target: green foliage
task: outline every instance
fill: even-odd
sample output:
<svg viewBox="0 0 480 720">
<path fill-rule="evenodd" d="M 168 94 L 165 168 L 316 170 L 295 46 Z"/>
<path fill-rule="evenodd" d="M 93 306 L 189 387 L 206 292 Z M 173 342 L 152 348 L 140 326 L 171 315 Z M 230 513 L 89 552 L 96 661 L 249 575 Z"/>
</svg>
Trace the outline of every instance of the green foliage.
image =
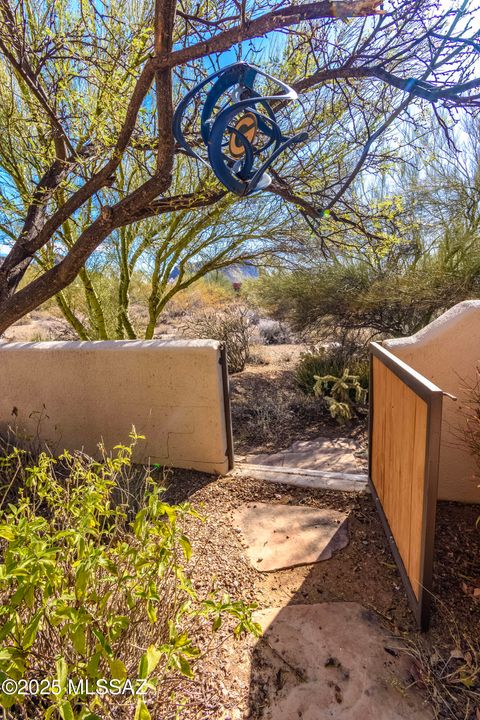
<svg viewBox="0 0 480 720">
<path fill-rule="evenodd" d="M 349 368 L 345 368 L 341 376 L 329 375 L 315 377 L 315 381 L 314 392 L 316 396 L 322 397 L 330 412 L 332 418 L 336 420 L 339 424 L 344 424 L 352 419 L 355 404 L 365 403 L 367 398 L 367 391 L 360 385 L 359 376 L 350 374 Z"/>
<path fill-rule="evenodd" d="M 228 298 L 233 296 L 232 282 L 222 272 L 227 268 L 260 258 L 285 241 L 285 230 L 278 213 L 273 212 L 268 220 L 263 219 L 257 206 L 252 204 L 239 215 L 238 210 L 238 198 L 231 194 L 208 207 L 174 212 L 159 218 L 145 220 L 113 232 L 71 285 L 55 297 L 63 315 L 82 339 L 153 338 L 157 327 L 175 306 L 189 296 L 189 291 L 199 287 L 209 294 Z M 262 243 L 254 247 L 251 227 L 262 227 Z M 202 187 L 208 186 L 208 176 L 202 178 Z M 137 174 L 131 171 L 129 184 Z M 56 249 L 68 250 L 64 243 Z"/>
<path fill-rule="evenodd" d="M 38 276 L 51 273 L 45 283 L 26 284 L 16 303 L 6 303 L 3 322 L 8 324 L 55 293 L 60 309 L 79 337 L 91 339 L 153 337 L 160 315 L 174 294 L 207 273 L 244 260 L 263 259 L 270 268 L 278 261 L 291 263 L 296 254 L 310 262 L 312 237 L 317 240 L 323 254 L 341 255 L 354 246 L 362 251 L 365 239 L 377 246 L 369 258 L 384 259 L 412 228 L 404 196 L 397 193 L 401 173 L 410 167 L 430 191 L 413 158 L 431 155 L 418 150 L 424 136 L 432 132 L 432 116 L 415 90 L 406 101 L 421 104 L 409 114 L 408 133 L 399 130 L 406 109 L 402 78 L 419 77 L 428 84 L 431 73 L 438 91 L 445 82 L 450 90 L 438 100 L 447 108 L 470 107 L 475 98 L 455 95 L 468 89 L 473 63 L 458 37 L 449 37 L 451 13 L 428 0 L 394 3 L 385 22 L 381 17 L 362 22 L 321 18 L 288 35 L 288 41 L 262 47 L 256 31 L 270 28 L 275 2 L 246 3 L 238 29 L 229 3 L 185 3 L 164 38 L 164 57 L 182 46 L 186 55 L 175 63 L 174 77 L 162 87 L 151 56 L 158 53 L 158 5 L 144 0 L 104 0 L 100 3 L 65 0 L 0 2 L 0 174 L 0 238 L 19 246 L 5 270 L 5 299 L 14 294 L 30 259 Z M 175 151 L 173 139 L 161 124 L 171 127 L 170 110 L 193 82 L 208 73 L 210 49 L 228 50 L 230 35 L 221 35 L 227 29 L 250 43 L 251 53 L 261 53 L 262 65 L 289 81 L 303 84 L 302 110 L 277 106 L 282 126 L 300 132 L 307 129 L 313 141 L 275 159 L 276 182 L 270 191 L 245 202 L 220 192 L 212 173 L 201 173 L 195 160 Z M 148 271 L 150 276 L 146 323 L 130 303 L 132 273 Z M 64 287 L 77 271 L 86 312 L 74 312 Z M 112 269 L 119 282 L 113 295 L 102 284 L 100 278 Z M 453 148 L 455 114 L 439 120 Z M 323 66 L 331 69 L 330 83 L 315 76 L 319 56 Z M 466 11 L 465 32 L 475 25 L 474 9 Z M 188 127 L 197 136 L 199 104 Z M 250 24 L 251 18 L 265 16 L 264 23 Z M 464 47 L 474 48 L 474 31 Z M 72 258 L 57 271 L 61 257 Z M 293 18 L 282 17 L 281 25 L 290 25 Z M 350 5 L 347 14 L 355 15 L 359 8 Z M 437 29 L 434 43 L 429 27 Z M 419 43 L 410 43 L 420 30 Z M 461 205 L 471 215 L 471 204 Z M 393 55 L 391 37 L 396 37 Z"/>
<path fill-rule="evenodd" d="M 22 706 L 23 717 L 82 720 L 115 715 L 114 707 L 117 702 L 143 720 L 151 717 L 149 709 L 155 701 L 164 702 L 182 678 L 193 678 L 195 661 L 200 653 L 199 636 L 216 632 L 227 617 L 232 619 L 234 634 L 260 631 L 250 616 L 254 606 L 212 593 L 202 598 L 187 572 L 193 549 L 182 527 L 187 519 L 202 521 L 194 509 L 187 504 L 170 505 L 162 500 L 162 490 L 150 476 L 141 477 L 142 493 L 135 512 L 129 488 L 139 484 L 132 465 L 132 450 L 137 437 L 133 434 L 130 446 L 117 445 L 114 455 L 105 454 L 99 463 L 80 453 L 63 452 L 57 459 L 44 452 L 34 459 L 14 447 L 0 459 L 0 473 L 6 492 L 0 511 L 1 562 L 0 567 L 0 680 L 47 680 L 54 691 L 32 699 L 25 695 L 0 695 L 2 707 Z M 103 678 L 122 683 L 129 679 L 138 690 L 137 679 L 144 680 L 148 693 L 139 695 L 88 694 L 84 688 L 71 687 L 68 680 L 89 682 L 94 689 Z M 16 502 L 8 502 L 14 489 L 17 493 Z"/>
<path fill-rule="evenodd" d="M 354 329 L 364 344 L 373 337 L 407 336 L 416 332 L 455 303 L 480 296 L 480 237 L 451 226 L 436 251 L 419 249 L 420 257 L 392 253 L 389 257 L 374 262 L 367 256 L 323 264 L 313 268 L 299 269 L 290 273 L 279 273 L 263 277 L 257 288 L 257 300 L 276 318 L 289 321 L 296 330 L 312 332 L 316 338 L 324 340 L 338 340 L 346 331 Z"/>
<path fill-rule="evenodd" d="M 369 378 L 369 366 L 367 360 L 361 357 L 354 357 L 344 347 L 335 348 L 313 348 L 306 352 L 301 353 L 299 361 L 294 372 L 295 381 L 299 388 L 307 395 L 313 395 L 317 376 L 333 375 L 337 377 L 341 375 L 347 363 L 355 375 L 359 377 L 359 381 L 362 388 L 368 388 Z"/>
</svg>

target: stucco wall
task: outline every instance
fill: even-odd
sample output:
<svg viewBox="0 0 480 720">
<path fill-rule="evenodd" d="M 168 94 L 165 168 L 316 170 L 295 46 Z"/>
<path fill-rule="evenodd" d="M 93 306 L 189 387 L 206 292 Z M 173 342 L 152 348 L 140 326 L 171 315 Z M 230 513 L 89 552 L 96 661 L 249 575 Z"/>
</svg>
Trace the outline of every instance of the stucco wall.
<svg viewBox="0 0 480 720">
<path fill-rule="evenodd" d="M 0 431 L 12 427 L 29 440 L 47 442 L 55 450 L 83 448 L 88 454 L 98 455 L 97 443 L 102 439 L 108 449 L 120 442 L 126 443 L 132 424 L 147 440 L 139 442 L 134 460 L 138 462 L 150 462 L 214 473 L 222 473 L 228 471 L 227 438 L 219 342 L 211 341 L 154 341 L 137 341 L 0 343 Z"/>
<path fill-rule="evenodd" d="M 439 475 L 439 498 L 467 502 L 480 502 L 480 491 L 474 478 L 474 461 L 462 441 L 465 420 L 462 414 L 468 394 L 465 387 L 475 383 L 475 369 L 480 363 L 480 301 L 466 301 L 456 305 L 430 324 L 414 335 L 406 338 L 384 341 L 383 345 L 391 352 L 433 382 L 444 391 L 458 397 L 456 402 L 444 395 L 443 402 L 442 433 Z"/>
</svg>

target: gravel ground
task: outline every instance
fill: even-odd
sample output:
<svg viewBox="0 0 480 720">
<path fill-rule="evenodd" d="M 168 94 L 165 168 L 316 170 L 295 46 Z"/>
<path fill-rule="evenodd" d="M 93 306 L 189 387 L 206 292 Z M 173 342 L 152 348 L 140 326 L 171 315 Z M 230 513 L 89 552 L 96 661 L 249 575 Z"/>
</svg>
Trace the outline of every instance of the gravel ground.
<svg viewBox="0 0 480 720">
<path fill-rule="evenodd" d="M 474 527 L 478 508 L 450 503 L 439 504 L 435 570 L 435 598 L 431 632 L 423 637 L 416 631 L 400 578 L 370 496 L 308 490 L 264 483 L 251 479 L 226 478 L 214 479 L 198 473 L 176 470 L 167 491 L 167 500 L 174 502 L 188 500 L 203 513 L 206 519 L 204 523 L 192 522 L 187 529 L 197 559 L 193 572 L 195 580 L 208 586 L 213 575 L 217 587 L 226 590 L 234 597 L 257 602 L 260 607 L 331 601 L 355 601 L 376 612 L 390 631 L 405 638 L 415 654 L 421 647 L 423 661 L 412 661 L 412 677 L 428 696 L 432 694 L 432 679 L 426 676 L 425 659 L 449 657 L 459 643 L 478 641 L 480 634 L 480 601 L 466 592 L 469 583 L 476 583 L 479 577 L 479 531 Z M 261 573 L 249 566 L 243 554 L 241 541 L 231 522 L 231 511 L 243 503 L 252 501 L 298 504 L 350 511 L 350 544 L 326 562 L 270 573 Z M 207 660 L 198 662 L 195 679 L 188 687 L 188 705 L 182 709 L 182 720 L 197 718 L 221 720 L 247 718 L 258 720 L 263 716 L 264 682 L 274 682 L 275 678 L 265 679 L 265 668 L 260 668 L 261 658 L 257 650 L 262 641 L 248 637 L 226 642 L 211 651 Z M 472 704 L 472 714 L 443 714 L 438 717 L 470 717 L 477 720 Z M 462 660 L 456 659 L 450 667 L 454 670 Z"/>
</svg>

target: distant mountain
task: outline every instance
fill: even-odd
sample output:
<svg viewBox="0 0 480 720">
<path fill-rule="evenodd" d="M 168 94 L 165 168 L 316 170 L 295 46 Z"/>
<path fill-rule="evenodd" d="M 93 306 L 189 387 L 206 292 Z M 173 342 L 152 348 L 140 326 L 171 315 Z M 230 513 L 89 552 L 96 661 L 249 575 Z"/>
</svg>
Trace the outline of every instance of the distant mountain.
<svg viewBox="0 0 480 720">
<path fill-rule="evenodd" d="M 226 277 L 232 282 L 241 282 L 250 279 L 254 279 L 258 278 L 259 274 L 258 268 L 249 264 L 237 264 L 221 269 L 219 272 Z"/>
<path fill-rule="evenodd" d="M 259 275 L 258 269 L 253 265 L 245 263 L 234 264 L 228 267 L 212 271 L 209 276 L 215 276 L 216 273 L 227 278 L 230 282 L 235 283 L 242 282 L 248 279 L 256 279 Z M 178 267 L 174 267 L 169 276 L 169 280 L 174 280 L 178 277 L 179 273 Z M 192 263 L 191 268 L 192 270 L 196 270 L 201 265 L 199 264 Z"/>
</svg>

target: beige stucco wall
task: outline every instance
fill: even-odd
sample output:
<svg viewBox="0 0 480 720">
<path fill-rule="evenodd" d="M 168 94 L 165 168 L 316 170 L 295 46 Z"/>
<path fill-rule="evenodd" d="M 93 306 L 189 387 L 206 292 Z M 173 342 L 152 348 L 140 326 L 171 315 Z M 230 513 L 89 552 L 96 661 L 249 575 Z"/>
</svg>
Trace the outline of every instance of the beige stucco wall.
<svg viewBox="0 0 480 720">
<path fill-rule="evenodd" d="M 228 471 L 226 427 L 219 343 L 210 340 L 186 341 L 154 341 L 49 342 L 33 343 L 0 343 L 0 432 L 10 426 L 29 439 L 48 443 L 53 450 L 82 449 L 90 455 L 98 454 L 97 444 L 102 439 L 108 449 L 120 442 L 126 443 L 132 426 L 147 439 L 138 443 L 134 460 L 216 473 Z"/>
<path fill-rule="evenodd" d="M 383 345 L 390 351 L 442 389 L 458 398 L 456 402 L 444 395 L 443 402 L 442 431 L 439 476 L 439 498 L 467 502 L 480 502 L 480 491 L 474 478 L 474 461 L 462 441 L 465 420 L 462 414 L 468 394 L 464 387 L 475 383 L 475 369 L 480 363 L 480 301 L 466 301 L 458 304 L 416 334 L 406 338 L 384 341 Z"/>
</svg>

